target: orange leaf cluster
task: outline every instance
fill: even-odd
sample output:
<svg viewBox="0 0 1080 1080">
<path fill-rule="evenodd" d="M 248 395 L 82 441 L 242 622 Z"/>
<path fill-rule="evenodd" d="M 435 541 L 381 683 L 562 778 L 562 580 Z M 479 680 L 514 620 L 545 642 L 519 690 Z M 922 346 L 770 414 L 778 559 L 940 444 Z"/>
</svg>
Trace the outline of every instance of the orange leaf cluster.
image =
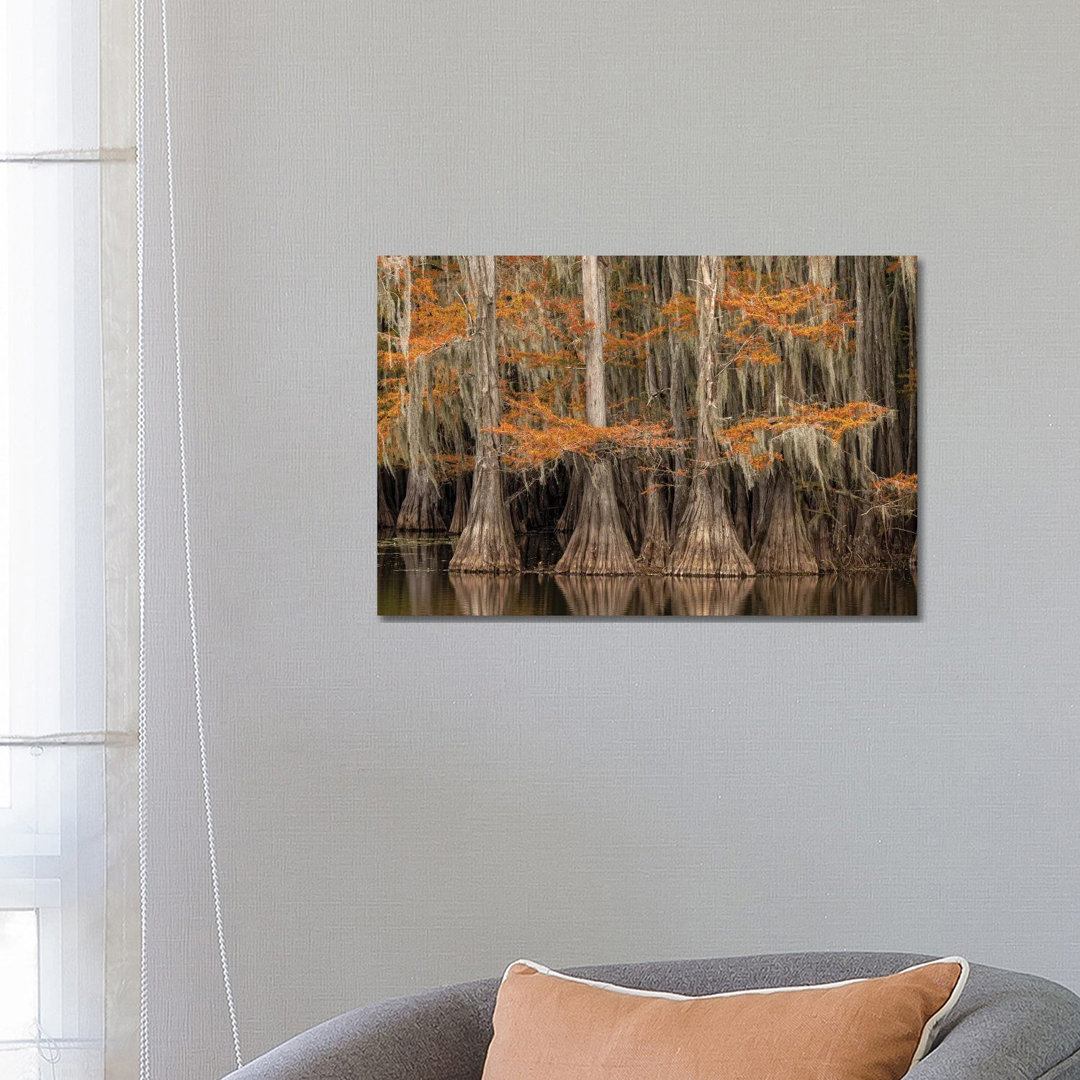
<svg viewBox="0 0 1080 1080">
<path fill-rule="evenodd" d="M 518 348 L 509 350 L 503 362 L 517 362 L 520 357 L 528 367 L 554 367 L 580 365 L 579 346 L 590 325 L 585 322 L 583 307 L 579 297 L 561 295 L 550 275 L 546 261 L 539 257 L 522 257 L 515 259 L 500 260 L 507 286 L 496 299 L 496 316 L 500 326 L 518 338 Z"/>
<path fill-rule="evenodd" d="M 914 515 L 917 511 L 917 493 L 918 489 L 917 474 L 900 473 L 873 482 L 870 491 L 871 500 L 887 517 L 902 518 Z"/>
<path fill-rule="evenodd" d="M 377 366 L 380 374 L 388 374 L 396 370 L 403 370 L 405 357 L 389 348 L 380 348 L 377 352 Z M 385 343 L 389 344 L 392 340 L 396 340 L 396 336 L 386 332 L 379 332 L 380 344 Z"/>
<path fill-rule="evenodd" d="M 394 457 L 394 434 L 402 418 L 403 404 L 406 397 L 405 386 L 406 381 L 403 376 L 379 379 L 377 402 L 377 437 L 381 457 L 389 460 Z"/>
<path fill-rule="evenodd" d="M 470 454 L 445 453 L 436 455 L 434 460 L 439 464 L 439 475 L 450 480 L 472 472 L 475 466 L 474 456 Z"/>
<path fill-rule="evenodd" d="M 740 325 L 729 330 L 725 335 L 728 341 L 738 344 L 738 350 L 732 358 L 737 368 L 747 363 L 763 366 L 770 366 L 782 363 L 782 359 L 775 347 L 767 338 L 757 331 L 747 331 L 744 326 Z"/>
<path fill-rule="evenodd" d="M 454 341 L 467 337 L 471 312 L 463 302 L 442 303 L 437 294 L 434 272 L 415 273 L 412 280 L 412 315 L 409 346 L 410 362 L 428 356 Z"/>
<path fill-rule="evenodd" d="M 848 333 L 855 325 L 855 312 L 837 296 L 835 288 L 809 283 L 786 287 L 775 286 L 766 279 L 761 281 L 749 271 L 736 270 L 727 276 L 724 292 L 718 301 L 725 309 L 737 313 L 734 324 L 729 328 L 728 335 L 735 342 L 760 338 L 764 330 L 777 335 L 784 335 L 837 350 L 845 346 L 848 340 Z"/>
<path fill-rule="evenodd" d="M 378 416 L 378 432 L 380 438 L 384 438 L 389 433 L 389 429 L 399 420 L 402 408 L 402 393 L 405 383 L 403 378 L 398 377 L 385 380 L 380 386 L 380 391 L 377 402 Z"/>
<path fill-rule="evenodd" d="M 753 456 L 748 460 L 751 467 L 758 471 L 763 471 L 771 466 L 774 462 L 783 460 L 783 455 L 774 451 L 768 451 Z"/>
<path fill-rule="evenodd" d="M 873 482 L 872 488 L 881 500 L 889 501 L 915 495 L 918 489 L 917 474 L 909 474 L 901 472 L 889 477 L 883 478 Z"/>
<path fill-rule="evenodd" d="M 753 450 L 760 445 L 759 440 L 799 427 L 812 427 L 825 433 L 835 442 L 839 442 L 844 435 L 853 430 L 874 423 L 887 414 L 888 408 L 870 402 L 860 401 L 834 407 L 815 405 L 798 405 L 790 415 L 766 417 L 749 417 L 716 433 L 716 438 L 725 444 L 729 455 L 751 456 Z"/>
<path fill-rule="evenodd" d="M 605 335 L 605 361 L 616 364 L 627 360 L 631 361 L 644 360 L 647 356 L 649 344 L 663 336 L 666 328 L 661 325 L 648 330 L 637 333 L 628 330 L 621 334 L 609 332 Z"/>
<path fill-rule="evenodd" d="M 660 309 L 660 313 L 666 324 L 672 331 L 685 337 L 692 337 L 696 335 L 696 302 L 694 297 L 686 294 L 676 292 Z"/>
<path fill-rule="evenodd" d="M 492 430 L 505 440 L 504 463 L 513 469 L 528 470 L 552 463 L 565 455 L 576 454 L 591 458 L 604 454 L 616 456 L 634 452 L 659 452 L 685 448 L 687 443 L 674 437 L 669 423 L 636 420 L 595 428 L 579 417 L 560 415 L 535 395 L 529 395 L 526 402 L 519 398 L 508 402 L 504 421 Z"/>
<path fill-rule="evenodd" d="M 836 295 L 835 287 L 826 288 L 812 283 L 782 287 L 766 276 L 756 275 L 747 270 L 735 269 L 729 274 L 717 304 L 734 314 L 725 329 L 725 340 L 734 351 L 731 360 L 739 367 L 747 363 L 769 367 L 783 362 L 775 342 L 784 337 L 802 340 L 836 350 L 848 347 L 855 320 L 854 311 Z M 677 293 L 659 310 L 665 327 L 689 339 L 696 334 L 696 302 L 693 296 Z"/>
</svg>

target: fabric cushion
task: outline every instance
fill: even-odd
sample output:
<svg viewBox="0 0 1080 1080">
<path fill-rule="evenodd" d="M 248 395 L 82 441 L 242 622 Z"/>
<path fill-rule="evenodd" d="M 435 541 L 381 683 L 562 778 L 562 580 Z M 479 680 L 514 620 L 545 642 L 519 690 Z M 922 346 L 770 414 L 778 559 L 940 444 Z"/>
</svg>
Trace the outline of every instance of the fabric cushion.
<svg viewBox="0 0 1080 1080">
<path fill-rule="evenodd" d="M 494 1033 L 482 1080 L 897 1080 L 929 1051 L 934 1030 L 956 1003 L 968 976 L 967 961 L 954 957 L 918 965 L 888 976 L 806 987 L 785 987 L 692 997 L 628 989 L 557 973 L 527 960 L 509 966 L 499 987 L 494 1014 Z"/>
</svg>

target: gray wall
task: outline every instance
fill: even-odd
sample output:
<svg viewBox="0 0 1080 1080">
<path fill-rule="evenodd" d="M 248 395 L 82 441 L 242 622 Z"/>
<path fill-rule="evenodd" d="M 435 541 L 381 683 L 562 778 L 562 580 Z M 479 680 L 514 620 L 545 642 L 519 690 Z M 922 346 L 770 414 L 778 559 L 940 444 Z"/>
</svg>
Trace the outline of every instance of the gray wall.
<svg viewBox="0 0 1080 1080">
<path fill-rule="evenodd" d="M 224 900 L 243 1040 L 250 1055 L 339 1010 L 422 986 L 495 973 L 521 954 L 552 964 L 812 948 L 870 948 L 957 953 L 1080 985 L 1080 810 L 1077 805 L 1077 413 L 1077 48 L 1080 10 L 1069 0 L 1021 5 L 977 2 L 719 3 L 390 3 L 192 2 L 173 5 L 173 75 L 196 580 Z M 374 616 L 373 411 L 374 255 L 416 252 L 915 252 L 921 257 L 922 612 L 918 621 L 380 621 Z M 159 1075 L 212 1077 L 230 1065 L 213 940 L 185 642 L 158 171 L 153 167 L 153 350 L 151 480 L 154 1032 Z"/>
</svg>

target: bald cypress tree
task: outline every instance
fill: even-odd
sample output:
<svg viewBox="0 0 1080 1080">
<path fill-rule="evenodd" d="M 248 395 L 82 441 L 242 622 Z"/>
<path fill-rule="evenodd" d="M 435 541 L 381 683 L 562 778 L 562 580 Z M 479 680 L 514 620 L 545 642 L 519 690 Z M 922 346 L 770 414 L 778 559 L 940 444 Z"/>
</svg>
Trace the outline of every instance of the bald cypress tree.
<svg viewBox="0 0 1080 1080">
<path fill-rule="evenodd" d="M 432 463 L 433 445 L 426 406 L 430 390 L 430 363 L 426 355 L 413 358 L 410 354 L 412 311 L 412 260 L 406 255 L 400 261 L 403 278 L 403 296 L 398 326 L 399 350 L 407 371 L 407 400 L 404 412 L 409 468 L 405 495 L 396 520 L 397 529 L 404 532 L 441 531 L 446 527 L 439 506 L 439 492 Z"/>
<path fill-rule="evenodd" d="M 475 298 L 476 308 L 472 370 L 476 416 L 476 447 L 473 486 L 466 523 L 449 566 L 452 572 L 512 573 L 520 570 L 521 561 L 505 496 L 505 484 L 500 459 L 500 440 L 494 430 L 502 420 L 502 403 L 499 379 L 496 313 L 496 261 L 494 256 L 467 256 L 463 261 L 470 292 Z"/>
<path fill-rule="evenodd" d="M 721 377 L 721 309 L 717 300 L 724 287 L 724 262 L 722 256 L 700 256 L 697 261 L 696 316 L 698 335 L 697 413 L 694 468 L 687 503 L 678 527 L 669 562 L 669 572 L 682 576 L 749 576 L 755 573 L 754 566 L 741 544 L 732 522 L 727 495 L 719 474 L 720 454 L 716 438 L 714 415 Z"/>
<path fill-rule="evenodd" d="M 623 526 L 615 484 L 614 459 L 601 453 L 578 463 L 583 469 L 581 499 L 574 530 L 556 569 L 556 573 L 614 575 L 631 574 L 636 571 L 634 555 Z M 607 407 L 603 347 L 604 333 L 608 325 L 607 291 L 604 270 L 597 256 L 582 256 L 582 289 L 585 323 L 585 401 L 586 421 L 592 428 L 605 428 L 607 424 Z"/>
</svg>

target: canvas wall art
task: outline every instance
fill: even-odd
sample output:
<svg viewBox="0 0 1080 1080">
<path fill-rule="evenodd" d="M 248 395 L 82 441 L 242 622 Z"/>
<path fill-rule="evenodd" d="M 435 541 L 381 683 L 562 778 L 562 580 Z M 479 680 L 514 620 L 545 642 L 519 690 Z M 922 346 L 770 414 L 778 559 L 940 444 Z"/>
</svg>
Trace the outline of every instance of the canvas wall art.
<svg viewBox="0 0 1080 1080">
<path fill-rule="evenodd" d="M 480 256 L 385 256 L 378 258 L 377 611 L 382 616 L 910 616 L 917 615 L 917 264 L 915 256 Z"/>
</svg>

